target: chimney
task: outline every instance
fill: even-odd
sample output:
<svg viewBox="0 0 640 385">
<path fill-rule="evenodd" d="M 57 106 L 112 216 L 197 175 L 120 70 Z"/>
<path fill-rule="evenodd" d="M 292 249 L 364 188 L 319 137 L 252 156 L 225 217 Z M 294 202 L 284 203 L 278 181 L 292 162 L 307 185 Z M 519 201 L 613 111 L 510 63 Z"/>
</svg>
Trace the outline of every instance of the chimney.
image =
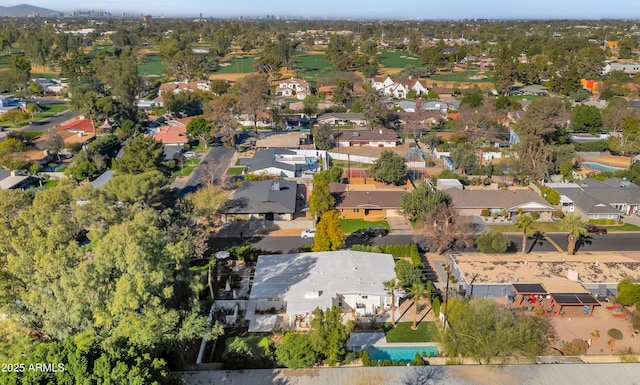
<svg viewBox="0 0 640 385">
<path fill-rule="evenodd" d="M 11 172 L 10 170 L 10 176 L 13 177 L 17 176 L 17 172 L 16 170 L 12 170 Z"/>
<path fill-rule="evenodd" d="M 379 129 L 379 134 L 383 134 L 383 130 L 381 129 Z"/>
<path fill-rule="evenodd" d="M 77 134 L 78 137 L 82 137 L 83 136 L 83 132 L 81 131 L 80 130 Z"/>
<path fill-rule="evenodd" d="M 276 191 L 280 191 L 280 186 L 279 182 L 273 182 L 271 189 L 271 190 Z"/>
</svg>

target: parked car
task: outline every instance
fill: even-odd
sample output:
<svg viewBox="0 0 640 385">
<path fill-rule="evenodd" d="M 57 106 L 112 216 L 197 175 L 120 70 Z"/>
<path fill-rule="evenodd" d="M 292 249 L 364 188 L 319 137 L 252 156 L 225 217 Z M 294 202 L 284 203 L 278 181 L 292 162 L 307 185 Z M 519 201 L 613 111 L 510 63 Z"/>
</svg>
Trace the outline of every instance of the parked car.
<svg viewBox="0 0 640 385">
<path fill-rule="evenodd" d="M 607 234 L 608 232 L 607 228 L 603 226 L 594 225 L 592 224 L 588 224 L 587 226 L 586 224 L 586 228 L 589 234 L 590 233 L 594 233 L 600 235 Z"/>
<path fill-rule="evenodd" d="M 301 232 L 301 238 L 305 239 L 309 238 L 313 238 L 315 236 L 316 228 L 310 228 L 312 229 L 305 230 Z"/>
<path fill-rule="evenodd" d="M 187 151 L 183 154 L 185 158 L 193 158 L 197 157 L 197 155 L 195 151 Z"/>
<path fill-rule="evenodd" d="M 381 237 L 389 234 L 389 230 L 383 227 L 379 226 L 376 226 L 356 231 L 355 234 L 363 238 L 366 238 Z"/>
</svg>

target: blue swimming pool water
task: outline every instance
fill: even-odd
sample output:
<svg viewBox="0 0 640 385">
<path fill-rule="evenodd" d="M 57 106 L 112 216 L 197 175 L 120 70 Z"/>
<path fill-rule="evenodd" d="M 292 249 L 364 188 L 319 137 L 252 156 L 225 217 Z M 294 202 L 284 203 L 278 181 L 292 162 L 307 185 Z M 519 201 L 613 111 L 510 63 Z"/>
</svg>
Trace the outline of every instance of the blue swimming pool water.
<svg viewBox="0 0 640 385">
<path fill-rule="evenodd" d="M 375 361 L 380 360 L 402 361 L 409 362 L 414 360 L 416 352 L 422 355 L 422 352 L 426 352 L 426 356 L 436 356 L 438 352 L 437 348 L 433 346 L 396 347 L 375 347 L 371 346 L 363 349 L 368 352 L 371 359 Z"/>
<path fill-rule="evenodd" d="M 620 170 L 621 170 L 621 168 L 613 167 L 604 165 L 599 163 L 589 162 L 584 162 L 583 165 L 588 168 L 593 170 L 602 171 L 614 172 Z"/>
</svg>

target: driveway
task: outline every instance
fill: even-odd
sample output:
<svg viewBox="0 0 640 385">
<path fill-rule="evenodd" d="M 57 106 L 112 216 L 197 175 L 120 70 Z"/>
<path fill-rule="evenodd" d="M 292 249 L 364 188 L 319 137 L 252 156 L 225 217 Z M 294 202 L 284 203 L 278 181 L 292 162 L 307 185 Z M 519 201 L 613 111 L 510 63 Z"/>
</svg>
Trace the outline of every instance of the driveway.
<svg viewBox="0 0 640 385">
<path fill-rule="evenodd" d="M 406 217 L 402 216 L 391 216 L 386 218 L 387 222 L 389 225 L 392 234 L 397 235 L 411 235 L 414 233 L 411 225 L 409 221 Z"/>
</svg>

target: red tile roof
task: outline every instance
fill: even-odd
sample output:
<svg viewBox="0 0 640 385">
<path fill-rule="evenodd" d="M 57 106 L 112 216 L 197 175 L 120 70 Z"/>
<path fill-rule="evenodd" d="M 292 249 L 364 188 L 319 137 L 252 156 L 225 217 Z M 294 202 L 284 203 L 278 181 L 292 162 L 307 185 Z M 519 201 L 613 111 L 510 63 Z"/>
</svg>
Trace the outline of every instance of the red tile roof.
<svg viewBox="0 0 640 385">
<path fill-rule="evenodd" d="M 154 139 L 163 143 L 164 144 L 184 144 L 188 142 L 188 139 L 186 133 L 186 125 L 168 125 L 160 128 L 159 132 L 153 135 Z"/>
<path fill-rule="evenodd" d="M 94 133 L 94 129 L 90 118 L 84 118 L 82 119 L 77 119 L 69 123 L 61 125 L 56 128 L 56 131 L 82 132 L 87 133 Z"/>
</svg>

